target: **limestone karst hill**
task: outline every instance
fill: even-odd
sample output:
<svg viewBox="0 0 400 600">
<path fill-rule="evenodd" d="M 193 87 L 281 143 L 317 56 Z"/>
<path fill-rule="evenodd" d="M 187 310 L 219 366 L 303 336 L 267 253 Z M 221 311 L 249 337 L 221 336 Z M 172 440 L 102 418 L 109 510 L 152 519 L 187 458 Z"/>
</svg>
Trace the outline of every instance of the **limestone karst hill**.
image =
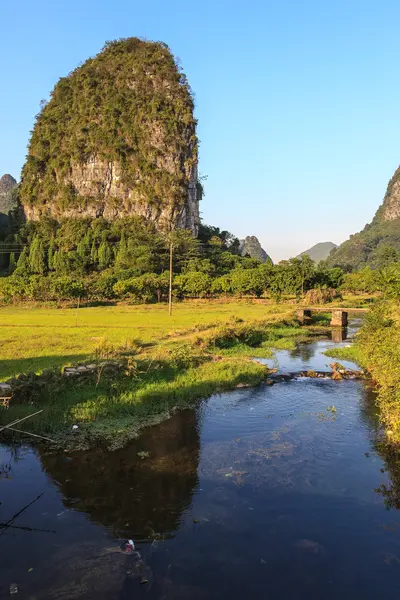
<svg viewBox="0 0 400 600">
<path fill-rule="evenodd" d="M 48 102 L 37 117 L 30 142 L 26 162 L 23 168 L 20 194 L 26 217 L 35 221 L 45 215 L 58 219 L 65 217 L 103 217 L 107 220 L 141 214 L 148 220 L 155 222 L 160 230 L 187 228 L 196 233 L 199 221 L 199 193 L 201 188 L 197 179 L 198 145 L 193 98 L 188 82 L 165 43 L 144 41 L 137 38 L 128 38 L 106 44 L 103 50 L 57 83 Z"/>
<path fill-rule="evenodd" d="M 371 223 L 366 225 L 362 231 L 353 235 L 330 254 L 328 260 L 330 266 L 340 266 L 346 269 L 351 269 L 369 265 L 373 267 L 380 266 L 383 257 L 389 252 L 400 251 L 400 166 L 390 180 L 382 204 L 378 209 Z"/>
</svg>

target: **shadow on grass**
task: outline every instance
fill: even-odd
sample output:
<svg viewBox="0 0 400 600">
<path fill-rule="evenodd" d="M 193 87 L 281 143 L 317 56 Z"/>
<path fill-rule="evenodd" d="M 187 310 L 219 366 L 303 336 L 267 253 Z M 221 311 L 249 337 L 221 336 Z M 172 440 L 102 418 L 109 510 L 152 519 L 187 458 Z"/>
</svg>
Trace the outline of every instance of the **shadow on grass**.
<svg viewBox="0 0 400 600">
<path fill-rule="evenodd" d="M 26 358 L 1 360 L 0 365 L 0 381 L 3 381 L 8 378 L 13 377 L 19 374 L 31 372 L 38 373 L 42 372 L 45 369 L 50 369 L 54 367 L 60 367 L 74 363 L 82 362 L 88 359 L 90 355 L 86 353 L 87 354 L 79 354 L 63 355 L 59 356 L 55 355 L 34 357 Z"/>
</svg>

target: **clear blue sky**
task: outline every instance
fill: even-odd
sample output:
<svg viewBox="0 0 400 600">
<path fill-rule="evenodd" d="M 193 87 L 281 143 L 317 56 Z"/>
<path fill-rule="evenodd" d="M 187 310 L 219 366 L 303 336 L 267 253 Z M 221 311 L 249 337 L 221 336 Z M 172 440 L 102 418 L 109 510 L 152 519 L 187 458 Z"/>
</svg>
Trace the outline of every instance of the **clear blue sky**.
<svg viewBox="0 0 400 600">
<path fill-rule="evenodd" d="M 201 205 L 204 221 L 228 229 L 239 237 L 255 233 L 275 260 L 291 256 L 319 241 L 341 242 L 370 221 L 384 194 L 386 184 L 400 161 L 400 81 L 399 74 L 400 38 L 399 34 L 400 4 L 397 0 L 246 0 L 203 0 L 199 3 L 179 0 L 17 0 L 1 3 L 0 69 L 2 82 L 0 98 L 0 173 L 8 172 L 19 178 L 33 121 L 41 99 L 47 98 L 57 79 L 100 50 L 106 40 L 132 36 L 165 41 L 181 62 L 196 96 L 196 114 L 199 121 L 198 132 L 201 141 L 200 172 L 207 175 L 206 196 Z"/>
</svg>

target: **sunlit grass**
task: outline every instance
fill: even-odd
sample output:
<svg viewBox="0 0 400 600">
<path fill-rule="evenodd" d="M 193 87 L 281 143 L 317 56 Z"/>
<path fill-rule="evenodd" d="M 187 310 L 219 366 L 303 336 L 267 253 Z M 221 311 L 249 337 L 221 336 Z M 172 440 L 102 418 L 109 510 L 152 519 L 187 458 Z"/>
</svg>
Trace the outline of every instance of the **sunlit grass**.
<svg viewBox="0 0 400 600">
<path fill-rule="evenodd" d="M 38 372 L 53 366 L 63 366 L 75 362 L 89 359 L 97 345 L 103 340 L 115 345 L 123 345 L 133 338 L 138 339 L 145 344 L 163 344 L 175 339 L 186 337 L 190 338 L 192 333 L 221 325 L 234 319 L 242 319 L 246 322 L 265 318 L 272 322 L 293 315 L 295 307 L 284 305 L 268 305 L 240 302 L 232 303 L 210 302 L 189 302 L 174 305 L 172 317 L 168 315 L 168 311 L 166 305 L 86 307 L 79 310 L 77 327 L 76 325 L 76 308 L 63 309 L 20 306 L 0 307 L 0 380 L 28 371 Z"/>
<path fill-rule="evenodd" d="M 120 445 L 137 434 L 142 426 L 160 421 L 176 410 L 187 406 L 214 393 L 234 389 L 237 385 L 262 383 L 268 373 L 267 368 L 251 358 L 273 356 L 273 349 L 293 349 L 298 343 L 326 333 L 324 318 L 319 316 L 313 326 L 301 327 L 295 318 L 296 305 L 237 302 L 190 302 L 175 305 L 171 318 L 165 305 L 88 307 L 80 309 L 76 327 L 76 308 L 0 307 L 0 381 L 29 371 L 39 373 L 45 369 L 94 360 L 95 348 L 112 348 L 123 361 L 129 353 L 137 366 L 130 375 L 117 374 L 112 376 L 93 374 L 83 379 L 73 380 L 57 377 L 44 386 L 31 403 L 12 404 L 9 410 L 0 411 L 1 424 L 43 408 L 43 413 L 29 421 L 29 431 L 54 438 L 60 447 L 88 447 L 100 439 L 112 446 Z M 73 432 L 72 425 L 77 423 L 80 429 Z"/>
</svg>

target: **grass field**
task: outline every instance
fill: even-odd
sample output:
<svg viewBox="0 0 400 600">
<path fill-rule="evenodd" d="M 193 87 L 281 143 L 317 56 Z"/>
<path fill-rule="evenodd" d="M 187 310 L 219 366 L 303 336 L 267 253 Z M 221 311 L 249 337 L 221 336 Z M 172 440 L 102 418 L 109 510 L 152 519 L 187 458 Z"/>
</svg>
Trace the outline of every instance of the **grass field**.
<svg viewBox="0 0 400 600">
<path fill-rule="evenodd" d="M 296 306 L 292 304 L 272 304 L 245 302 L 200 302 L 177 303 L 170 317 L 166 305 L 81 307 L 77 316 L 76 308 L 42 308 L 35 306 L 12 306 L 0 308 L 0 382 L 26 372 L 39 373 L 46 369 L 102 359 L 105 351 L 109 351 L 126 365 L 125 374 L 102 376 L 97 380 L 95 375 L 78 380 L 70 380 L 57 374 L 32 394 L 29 400 L 11 404 L 8 410 L 0 409 L 0 424 L 7 423 L 43 408 L 43 413 L 29 422 L 29 431 L 54 438 L 59 447 L 88 447 L 101 440 L 109 446 L 118 446 L 137 434 L 141 427 L 161 420 L 173 412 L 213 393 L 231 389 L 239 385 L 256 385 L 267 377 L 266 367 L 251 358 L 257 356 L 271 356 L 271 348 L 294 348 L 296 343 L 326 332 L 324 316 L 318 315 L 313 326 L 301 327 L 295 319 Z M 71 434 L 72 424 L 79 423 L 79 432 Z"/>
<path fill-rule="evenodd" d="M 52 366 L 62 366 L 89 359 L 98 345 L 103 341 L 118 345 L 123 345 L 135 339 L 146 344 L 164 344 L 176 339 L 182 339 L 194 332 L 218 326 L 235 318 L 251 321 L 267 318 L 272 322 L 293 315 L 295 307 L 288 305 L 268 305 L 247 303 L 197 302 L 175 304 L 171 317 L 165 305 L 85 307 L 79 309 L 77 326 L 77 308 L 41 308 L 27 305 L 0 307 L 0 380 L 28 371 L 38 372 Z"/>
</svg>

